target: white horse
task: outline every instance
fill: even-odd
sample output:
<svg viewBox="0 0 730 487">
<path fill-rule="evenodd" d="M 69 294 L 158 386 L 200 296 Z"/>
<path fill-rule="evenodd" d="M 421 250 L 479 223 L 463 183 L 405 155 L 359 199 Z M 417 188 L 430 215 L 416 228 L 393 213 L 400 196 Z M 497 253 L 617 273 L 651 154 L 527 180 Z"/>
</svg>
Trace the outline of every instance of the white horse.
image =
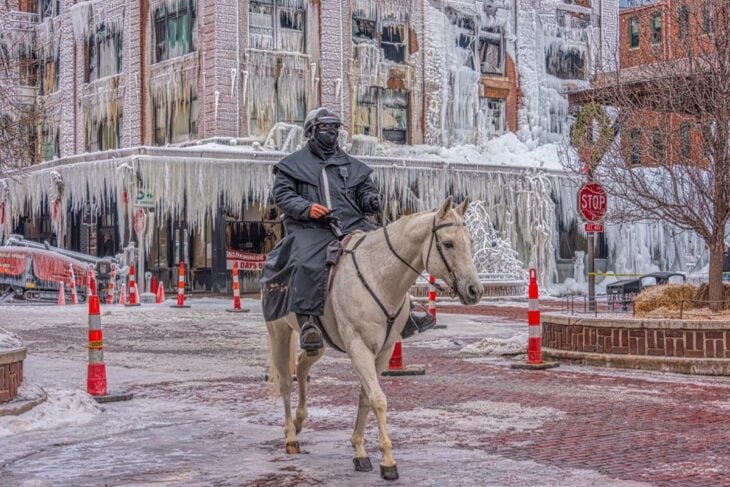
<svg viewBox="0 0 730 487">
<path fill-rule="evenodd" d="M 357 418 L 351 442 L 355 450 L 354 461 L 356 471 L 371 471 L 372 466 L 364 447 L 364 431 L 369 410 L 373 410 L 378 420 L 381 476 L 387 480 L 397 480 L 398 473 L 386 424 L 387 399 L 379 383 L 380 374 L 386 369 L 395 344 L 410 312 L 408 290 L 424 270 L 445 282 L 464 304 L 475 304 L 481 299 L 482 289 L 471 255 L 471 238 L 462 220 L 469 200 L 453 209 L 450 197 L 439 210 L 405 216 L 384 228 L 365 233 L 354 233 L 336 267 L 322 320 L 323 327 L 334 344 L 349 355 L 353 368 L 361 383 Z M 323 348 L 313 357 L 301 351 L 297 360 L 296 375 L 299 388 L 299 400 L 295 416 L 292 420 L 290 399 L 292 380 L 290 370 L 290 346 L 299 327 L 294 313 L 266 324 L 269 336 L 270 377 L 275 392 L 280 393 L 284 402 L 286 453 L 300 453 L 297 437 L 307 417 L 306 398 L 307 379 L 310 368 L 325 353 Z"/>
</svg>

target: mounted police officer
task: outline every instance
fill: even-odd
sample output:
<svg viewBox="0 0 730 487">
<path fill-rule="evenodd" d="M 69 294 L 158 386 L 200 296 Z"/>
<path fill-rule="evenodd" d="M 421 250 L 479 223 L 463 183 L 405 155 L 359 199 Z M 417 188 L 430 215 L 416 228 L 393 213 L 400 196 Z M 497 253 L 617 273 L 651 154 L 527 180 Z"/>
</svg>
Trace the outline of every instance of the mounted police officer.
<svg viewBox="0 0 730 487">
<path fill-rule="evenodd" d="M 282 218 L 286 234 L 268 255 L 262 274 L 262 297 L 264 317 L 269 322 L 295 312 L 301 329 L 299 346 L 309 353 L 314 353 L 323 346 L 322 330 L 319 320 L 324 311 L 328 271 L 326 255 L 329 244 L 346 234 L 357 230 L 368 231 L 376 228 L 366 219 L 366 215 L 381 212 L 381 198 L 370 178 L 372 170 L 359 160 L 345 153 L 338 145 L 340 119 L 325 108 L 318 108 L 308 113 L 304 126 L 304 135 L 309 139 L 304 147 L 281 160 L 274 168 L 275 178 L 273 190 L 274 201 L 283 214 Z M 404 338 L 434 326 L 431 316 L 412 316 L 401 334 Z"/>
</svg>

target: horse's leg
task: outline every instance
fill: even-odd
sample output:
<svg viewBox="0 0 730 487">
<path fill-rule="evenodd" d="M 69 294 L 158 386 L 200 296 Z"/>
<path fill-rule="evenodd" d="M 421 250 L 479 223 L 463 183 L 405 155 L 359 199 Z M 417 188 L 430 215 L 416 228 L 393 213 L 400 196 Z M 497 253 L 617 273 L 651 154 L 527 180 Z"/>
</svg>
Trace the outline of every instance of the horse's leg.
<svg viewBox="0 0 730 487">
<path fill-rule="evenodd" d="M 370 408 L 370 404 L 365 389 L 361 385 L 358 407 L 358 412 L 353 434 L 351 438 L 351 443 L 355 451 L 355 455 L 353 459 L 356 471 L 372 471 L 372 465 L 364 447 L 364 433 Z"/>
<path fill-rule="evenodd" d="M 280 322 L 278 327 L 275 325 L 269 327 L 271 355 L 271 360 L 276 371 L 279 389 L 284 404 L 285 422 L 284 430 L 286 441 L 286 453 L 300 453 L 300 448 L 296 436 L 296 429 L 293 422 L 291 412 L 291 384 L 292 380 L 290 370 L 290 343 L 292 336 L 292 330 L 287 326 Z"/>
<path fill-rule="evenodd" d="M 398 480 L 397 466 L 392 454 L 392 443 L 388 435 L 386 421 L 387 399 L 379 383 L 374 353 L 360 340 L 356 339 L 351 342 L 349 353 L 354 370 L 361 380 L 361 384 L 365 391 L 378 422 L 379 432 L 379 448 L 382 455 L 380 465 L 381 477 L 386 480 Z"/>
<path fill-rule="evenodd" d="M 306 399 L 307 383 L 309 372 L 313 364 L 323 356 L 325 348 L 321 347 L 315 356 L 308 356 L 305 351 L 300 352 L 297 363 L 296 372 L 299 393 L 298 404 L 296 411 L 296 417 L 294 423 L 297 435 L 300 432 L 308 415 L 306 405 Z"/>
</svg>

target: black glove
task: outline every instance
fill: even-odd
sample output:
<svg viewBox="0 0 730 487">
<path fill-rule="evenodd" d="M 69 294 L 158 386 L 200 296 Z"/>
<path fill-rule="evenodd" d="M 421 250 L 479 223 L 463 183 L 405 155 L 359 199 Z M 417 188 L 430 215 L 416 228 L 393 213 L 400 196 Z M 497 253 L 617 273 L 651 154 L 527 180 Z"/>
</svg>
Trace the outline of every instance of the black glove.
<svg viewBox="0 0 730 487">
<path fill-rule="evenodd" d="M 370 198 L 369 205 L 372 212 L 379 212 L 382 210 L 381 205 L 380 197 L 379 195 L 375 195 Z"/>
</svg>

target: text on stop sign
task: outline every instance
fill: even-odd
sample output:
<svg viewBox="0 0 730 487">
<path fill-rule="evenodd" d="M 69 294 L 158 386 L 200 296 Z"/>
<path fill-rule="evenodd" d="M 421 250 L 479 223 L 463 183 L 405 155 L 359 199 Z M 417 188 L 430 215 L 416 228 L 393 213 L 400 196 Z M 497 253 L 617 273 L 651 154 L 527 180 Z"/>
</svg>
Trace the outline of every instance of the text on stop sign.
<svg viewBox="0 0 730 487">
<path fill-rule="evenodd" d="M 581 207 L 591 210 L 599 210 L 604 208 L 606 204 L 606 194 L 582 194 L 581 197 Z"/>
</svg>

